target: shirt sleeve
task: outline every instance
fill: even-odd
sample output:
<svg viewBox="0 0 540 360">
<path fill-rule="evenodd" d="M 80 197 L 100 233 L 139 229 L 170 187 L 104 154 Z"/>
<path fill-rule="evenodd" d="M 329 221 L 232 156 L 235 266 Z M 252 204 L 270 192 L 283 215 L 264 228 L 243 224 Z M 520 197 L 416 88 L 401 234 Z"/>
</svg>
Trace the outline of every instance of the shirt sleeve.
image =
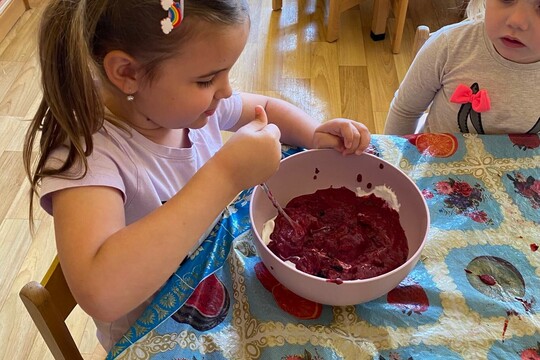
<svg viewBox="0 0 540 360">
<path fill-rule="evenodd" d="M 444 69 L 446 63 L 448 50 L 448 41 L 443 31 L 438 33 L 434 33 L 422 47 L 413 61 L 403 81 L 400 85 L 391 103 L 387 119 L 385 125 L 384 133 L 401 135 L 414 133 L 420 119 L 427 109 L 434 98 L 437 92 L 441 89 Z"/>
<path fill-rule="evenodd" d="M 118 189 L 122 195 L 125 201 L 126 197 L 125 192 L 125 184 L 115 161 L 109 156 L 101 151 L 99 147 L 95 147 L 93 153 L 87 158 L 88 164 L 87 174 L 83 178 L 78 179 L 82 173 L 81 166 L 83 165 L 77 163 L 60 177 L 52 177 L 48 176 L 43 178 L 40 188 L 40 205 L 46 212 L 52 215 L 52 195 L 57 191 L 65 189 L 86 186 L 101 186 L 112 187 Z M 60 148 L 51 154 L 48 161 L 48 166 L 58 166 L 61 160 L 67 156 L 67 148 Z"/>
</svg>

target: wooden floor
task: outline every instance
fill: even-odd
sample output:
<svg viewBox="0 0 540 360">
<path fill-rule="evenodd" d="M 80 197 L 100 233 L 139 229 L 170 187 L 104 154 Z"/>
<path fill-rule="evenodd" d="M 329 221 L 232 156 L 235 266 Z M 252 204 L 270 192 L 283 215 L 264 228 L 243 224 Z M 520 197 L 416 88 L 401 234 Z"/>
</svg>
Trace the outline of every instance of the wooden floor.
<svg viewBox="0 0 540 360">
<path fill-rule="evenodd" d="M 390 51 L 390 40 L 374 42 L 369 37 L 372 0 L 366 0 L 361 5 L 343 13 L 341 20 L 340 39 L 334 43 L 325 42 L 325 4 L 329 1 L 317 0 L 284 1 L 283 10 L 272 12 L 270 0 L 251 0 L 252 26 L 249 42 L 232 74 L 233 86 L 237 89 L 281 97 L 301 107 L 320 121 L 334 117 L 344 117 L 356 119 L 365 123 L 373 133 L 381 133 L 390 101 L 411 60 L 411 47 L 415 26 L 424 24 L 435 30 L 444 25 L 459 21 L 458 10 L 461 0 L 411 0 L 401 53 L 394 56 Z M 48 359 L 52 358 L 18 297 L 19 290 L 28 281 L 41 279 L 55 254 L 55 248 L 51 218 L 39 210 L 36 215 L 37 232 L 32 239 L 28 230 L 27 199 L 26 194 L 28 190 L 21 163 L 22 141 L 25 129 L 40 100 L 40 80 L 37 62 L 35 37 L 38 31 L 40 0 L 33 0 L 34 8 L 26 12 L 0 45 L 0 359 Z M 70 326 L 82 352 L 89 358 L 96 350 L 95 327 L 85 314 L 78 310 L 69 319 Z M 390 18 L 389 29 L 394 27 Z"/>
</svg>

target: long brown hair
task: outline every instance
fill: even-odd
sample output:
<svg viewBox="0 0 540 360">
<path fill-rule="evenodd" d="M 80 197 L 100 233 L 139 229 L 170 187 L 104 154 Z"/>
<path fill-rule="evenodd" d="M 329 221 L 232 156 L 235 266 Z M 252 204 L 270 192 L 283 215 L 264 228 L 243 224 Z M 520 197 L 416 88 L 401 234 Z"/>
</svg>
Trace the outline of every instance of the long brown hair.
<svg viewBox="0 0 540 360">
<path fill-rule="evenodd" d="M 43 14 L 39 39 L 39 54 L 42 77 L 43 98 L 26 134 L 23 153 L 24 166 L 31 185 L 29 216 L 32 227 L 34 197 L 43 178 L 48 176 L 65 177 L 65 172 L 80 162 L 83 171 L 76 175 L 80 178 L 85 176 L 88 167 L 86 157 L 93 152 L 92 134 L 102 128 L 104 120 L 104 107 L 100 93 L 99 82 L 109 82 L 102 67 L 105 54 L 113 50 L 121 50 L 134 57 L 141 64 L 146 80 L 151 81 L 161 62 L 178 54 L 183 45 L 197 30 L 202 21 L 206 25 L 232 25 L 244 23 L 248 18 L 248 8 L 245 0 L 185 0 L 185 17 L 181 24 L 169 34 L 164 34 L 161 28 L 161 20 L 168 15 L 158 0 L 50 0 Z M 52 150 L 65 146 L 69 154 L 60 166 L 46 166 Z M 34 156 L 33 150 L 39 140 L 38 154 Z"/>
</svg>

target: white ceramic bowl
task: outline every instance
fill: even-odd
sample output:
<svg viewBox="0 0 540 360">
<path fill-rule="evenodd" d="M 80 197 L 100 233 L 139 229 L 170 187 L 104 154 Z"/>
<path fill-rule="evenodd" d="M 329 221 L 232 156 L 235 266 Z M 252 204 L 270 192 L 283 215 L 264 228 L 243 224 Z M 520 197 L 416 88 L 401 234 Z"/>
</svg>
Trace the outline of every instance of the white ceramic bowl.
<svg viewBox="0 0 540 360">
<path fill-rule="evenodd" d="M 396 269 L 373 278 L 344 281 L 340 284 L 308 274 L 287 265 L 266 246 L 262 239 L 262 229 L 265 222 L 276 216 L 277 212 L 260 186 L 256 187 L 253 192 L 250 205 L 250 217 L 255 236 L 255 246 L 263 262 L 276 279 L 293 292 L 305 298 L 319 303 L 338 306 L 360 304 L 384 295 L 394 288 L 406 277 L 416 264 L 426 241 L 430 220 L 427 205 L 419 189 L 409 177 L 393 165 L 375 156 L 368 154 L 357 156 L 344 156 L 333 150 L 307 150 L 282 159 L 279 170 L 266 182 L 278 202 L 284 206 L 294 197 L 312 193 L 319 189 L 344 186 L 354 191 L 359 187 L 367 191 L 378 185 L 386 185 L 394 191 L 401 206 L 399 211 L 401 224 L 408 240 L 409 252 L 407 261 Z"/>
</svg>

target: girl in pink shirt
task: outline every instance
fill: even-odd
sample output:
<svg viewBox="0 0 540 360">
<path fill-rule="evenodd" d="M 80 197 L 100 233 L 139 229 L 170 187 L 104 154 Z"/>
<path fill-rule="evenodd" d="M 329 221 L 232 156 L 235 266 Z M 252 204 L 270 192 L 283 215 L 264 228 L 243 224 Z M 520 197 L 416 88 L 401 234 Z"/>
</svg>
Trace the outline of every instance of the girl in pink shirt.
<svg viewBox="0 0 540 360">
<path fill-rule="evenodd" d="M 333 148 L 345 155 L 360 154 L 368 146 L 370 135 L 366 127 L 352 120 L 332 119 L 321 125 L 300 109 L 284 101 L 261 95 L 232 92 L 228 74 L 246 45 L 250 26 L 248 9 L 245 0 L 184 1 L 168 0 L 96 0 L 78 1 L 50 0 L 44 12 L 39 42 L 43 89 L 43 99 L 27 134 L 24 160 L 34 193 L 41 184 L 42 204 L 54 217 L 58 256 L 67 281 L 78 304 L 96 320 L 101 342 L 107 350 L 136 319 L 148 301 L 175 271 L 227 205 L 240 191 L 265 181 L 277 170 L 280 159 L 280 142 L 310 148 Z M 220 129 L 236 132 L 225 144 L 221 143 Z M 40 151 L 36 159 L 31 156 L 37 141 Z"/>
</svg>

